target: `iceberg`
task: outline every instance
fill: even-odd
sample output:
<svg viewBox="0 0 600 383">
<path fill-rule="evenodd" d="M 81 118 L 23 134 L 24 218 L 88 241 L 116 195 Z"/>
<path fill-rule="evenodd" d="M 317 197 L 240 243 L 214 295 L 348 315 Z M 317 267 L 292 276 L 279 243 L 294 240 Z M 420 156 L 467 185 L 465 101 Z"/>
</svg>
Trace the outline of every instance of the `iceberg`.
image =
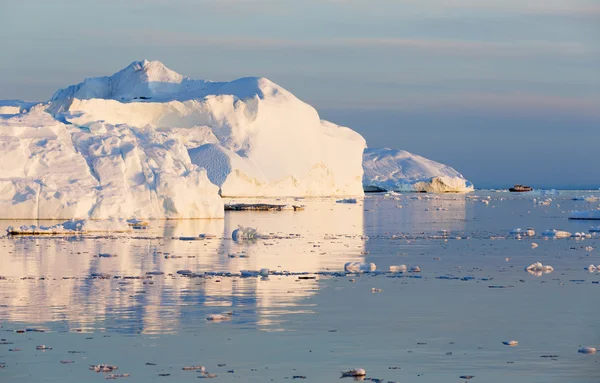
<svg viewBox="0 0 600 383">
<path fill-rule="evenodd" d="M 188 78 L 168 69 L 160 61 L 135 61 L 114 75 L 89 79 L 56 92 L 48 102 L 34 104 L 18 101 L 0 101 L 0 210 L 3 218 L 24 219 L 161 219 L 224 218 L 224 206 L 221 197 L 251 197 L 362 196 L 362 155 L 365 144 L 364 138 L 350 129 L 320 119 L 316 110 L 276 84 L 264 78 L 244 78 L 228 82 L 215 82 Z"/>
<path fill-rule="evenodd" d="M 457 192 L 461 193 L 474 191 L 474 186 L 457 171 L 451 167 L 402 150 L 383 148 L 375 149 L 365 149 L 363 157 L 363 189 L 368 192 L 392 191 L 401 192 L 432 192 L 436 193 Z"/>
<path fill-rule="evenodd" d="M 176 135 L 154 130 L 150 127 L 137 128 L 126 125 L 114 125 L 103 123 L 95 123 L 85 128 L 60 122 L 45 111 L 45 105 L 39 104 L 26 113 L 0 119 L 0 210 L 3 218 L 28 219 L 44 219 L 175 218 L 222 218 L 224 214 L 222 201 L 218 194 L 218 187 L 210 182 L 204 169 L 199 168 L 191 163 L 184 144 Z"/>
<path fill-rule="evenodd" d="M 150 127 L 155 130 L 168 129 L 202 131 L 208 133 L 204 142 L 193 141 L 185 143 L 192 163 L 206 169 L 209 180 L 218 186 L 223 197 L 340 196 L 362 196 L 362 157 L 365 141 L 363 137 L 350 129 L 321 120 L 313 107 L 301 101 L 288 91 L 265 78 L 250 77 L 228 82 L 215 82 L 188 78 L 168 69 L 160 62 L 143 60 L 132 64 L 110 77 L 92 78 L 56 92 L 52 98 L 50 110 L 57 118 L 81 127 L 87 127 L 99 121 L 114 125 L 126 125 L 139 128 Z"/>
</svg>

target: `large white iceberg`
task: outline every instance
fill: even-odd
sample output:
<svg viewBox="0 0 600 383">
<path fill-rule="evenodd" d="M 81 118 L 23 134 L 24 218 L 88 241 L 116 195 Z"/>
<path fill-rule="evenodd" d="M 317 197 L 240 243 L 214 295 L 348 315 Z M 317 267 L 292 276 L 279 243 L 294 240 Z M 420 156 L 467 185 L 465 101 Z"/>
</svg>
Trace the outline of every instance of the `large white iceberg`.
<svg viewBox="0 0 600 383">
<path fill-rule="evenodd" d="M 79 84 L 57 91 L 49 102 L 35 105 L 18 101 L 0 102 L 0 212 L 2 218 L 38 219 L 111 218 L 222 218 L 224 214 L 221 196 L 362 196 L 362 153 L 366 142 L 359 134 L 347 128 L 320 120 L 316 110 L 265 78 L 244 78 L 230 82 L 215 82 L 191 79 L 167 69 L 161 62 L 135 62 L 112 76 L 87 79 Z"/>
<path fill-rule="evenodd" d="M 44 111 L 44 105 L 38 105 L 27 113 L 0 119 L 0 214 L 2 218 L 32 219 L 59 219 L 82 218 L 102 219 L 115 218 L 220 218 L 224 215 L 223 203 L 218 194 L 218 188 L 209 181 L 205 171 L 190 162 L 185 146 L 175 135 L 159 132 L 149 127 L 136 128 L 125 125 L 114 126 L 109 124 L 95 123 L 84 129 L 77 126 L 61 123 Z"/>
<path fill-rule="evenodd" d="M 192 163 L 207 170 L 209 179 L 219 187 L 222 196 L 327 196 L 362 195 L 362 156 L 365 140 L 355 131 L 321 120 L 314 108 L 298 99 L 289 92 L 265 78 L 244 78 L 230 82 L 215 82 L 191 79 L 170 70 L 159 62 L 142 61 L 133 63 L 113 76 L 88 79 L 81 83 L 56 92 L 52 99 L 51 111 L 60 119 L 81 127 L 87 127 L 99 121 L 113 125 L 125 124 L 134 127 L 150 127 L 154 129 L 182 129 L 209 131 L 210 135 L 203 144 L 189 142 L 185 144 L 190 153 Z"/>
<path fill-rule="evenodd" d="M 364 190 L 368 192 L 387 191 L 410 192 L 433 192 L 437 193 L 452 192 L 469 192 L 474 190 L 473 184 L 467 180 L 457 171 L 451 167 L 405 151 L 386 148 L 378 148 L 376 149 L 365 149 L 363 159 L 363 166 L 364 170 L 363 183 Z"/>
</svg>

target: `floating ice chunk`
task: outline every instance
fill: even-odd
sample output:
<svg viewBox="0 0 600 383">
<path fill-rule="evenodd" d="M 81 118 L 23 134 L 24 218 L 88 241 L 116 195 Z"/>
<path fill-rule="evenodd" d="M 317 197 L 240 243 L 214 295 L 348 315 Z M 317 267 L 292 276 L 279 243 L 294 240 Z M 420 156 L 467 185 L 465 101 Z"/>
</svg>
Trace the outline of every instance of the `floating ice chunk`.
<svg viewBox="0 0 600 383">
<path fill-rule="evenodd" d="M 11 235 L 50 235 L 73 234 L 98 233 L 123 233 L 132 231 L 130 225 L 125 220 L 71 220 L 63 223 L 50 226 L 22 226 L 17 228 L 11 226 L 6 229 L 7 233 Z"/>
<path fill-rule="evenodd" d="M 583 232 L 577 232 L 573 234 L 572 233 L 571 237 L 579 239 L 590 238 L 591 238 L 591 235 Z"/>
<path fill-rule="evenodd" d="M 393 273 L 403 272 L 401 273 L 403 273 L 407 271 L 407 266 L 403 264 L 401 265 L 393 265 L 389 267 L 389 271 Z"/>
<path fill-rule="evenodd" d="M 580 211 L 572 211 L 569 216 L 568 218 L 572 220 L 600 220 L 600 210 L 596 209 L 598 210 Z"/>
<path fill-rule="evenodd" d="M 362 377 L 366 376 L 366 370 L 361 368 L 355 368 L 350 370 L 342 372 L 342 377 Z"/>
<path fill-rule="evenodd" d="M 353 198 L 347 198 L 349 199 L 345 199 L 337 200 L 336 203 L 351 204 L 355 204 L 357 203 L 357 199 Z"/>
<path fill-rule="evenodd" d="M 371 272 L 376 270 L 376 265 L 373 263 L 351 262 L 349 262 L 344 265 L 345 272 L 357 273 L 366 272 Z"/>
<path fill-rule="evenodd" d="M 267 268 L 264 268 L 260 269 L 260 270 L 258 274 L 263 277 L 267 277 L 269 274 L 270 270 Z"/>
<path fill-rule="evenodd" d="M 586 354 L 595 354 L 597 351 L 597 349 L 592 347 L 581 347 L 578 351 L 579 353 Z"/>
<path fill-rule="evenodd" d="M 539 245 L 536 243 L 531 243 L 531 248 L 534 249 L 538 247 Z"/>
<path fill-rule="evenodd" d="M 182 370 L 187 371 L 194 371 L 202 373 L 206 373 L 207 370 L 206 370 L 205 366 L 199 365 L 196 365 L 192 366 L 186 366 L 182 368 Z"/>
<path fill-rule="evenodd" d="M 540 262 L 536 262 L 527 267 L 525 270 L 532 273 L 550 273 L 554 271 L 553 267 L 548 265 L 544 265 Z"/>
<path fill-rule="evenodd" d="M 517 235 L 522 233 L 522 229 L 520 228 L 515 228 L 511 230 L 509 234 L 513 235 Z"/>
<path fill-rule="evenodd" d="M 97 372 L 111 372 L 117 370 L 118 368 L 117 366 L 105 364 L 99 364 L 97 365 L 90 365 L 89 370 Z"/>
<path fill-rule="evenodd" d="M 239 225 L 237 230 L 236 228 L 232 233 L 232 239 L 235 241 L 249 240 L 256 239 L 260 238 L 260 236 L 255 228 L 246 227 Z"/>
<path fill-rule="evenodd" d="M 512 346 L 516 346 L 518 345 L 518 341 L 514 340 L 509 340 L 511 341 L 503 341 L 502 343 L 505 345 Z"/>
<path fill-rule="evenodd" d="M 383 290 L 380 288 L 371 288 L 371 292 L 374 293 L 382 292 Z"/>
<path fill-rule="evenodd" d="M 547 237 L 562 238 L 566 238 L 571 237 L 572 234 L 570 232 L 557 230 L 555 229 L 550 229 L 552 230 L 547 230 L 542 233 L 542 235 Z"/>
<path fill-rule="evenodd" d="M 414 266 L 410 268 L 409 271 L 410 272 L 416 273 L 421 272 L 421 270 L 419 266 Z"/>
<path fill-rule="evenodd" d="M 208 315 L 206 319 L 209 321 L 230 321 L 233 314 L 231 313 L 226 313 L 224 314 L 212 314 Z"/>
<path fill-rule="evenodd" d="M 584 269 L 590 272 L 593 272 L 597 270 L 597 267 L 592 264 L 588 266 Z"/>
</svg>

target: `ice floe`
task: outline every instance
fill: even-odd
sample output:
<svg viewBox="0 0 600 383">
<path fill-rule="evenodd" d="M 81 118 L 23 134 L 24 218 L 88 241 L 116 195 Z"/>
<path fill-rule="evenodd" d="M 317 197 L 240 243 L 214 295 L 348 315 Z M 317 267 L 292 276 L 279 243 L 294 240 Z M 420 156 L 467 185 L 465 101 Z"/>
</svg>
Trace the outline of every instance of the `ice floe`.
<svg viewBox="0 0 600 383">
<path fill-rule="evenodd" d="M 526 271 L 536 275 L 538 275 L 550 273 L 554 271 L 553 267 L 548 265 L 544 265 L 540 262 L 537 262 L 532 264 L 525 268 Z"/>
<path fill-rule="evenodd" d="M 567 238 L 572 236 L 572 233 L 555 229 L 551 229 L 543 232 L 542 231 L 542 235 L 546 237 L 561 238 Z"/>
<path fill-rule="evenodd" d="M 50 226 L 25 225 L 18 227 L 9 226 L 6 230 L 9 235 L 50 235 L 73 234 L 106 233 L 125 233 L 133 230 L 126 220 L 71 220 L 63 223 Z"/>
<path fill-rule="evenodd" d="M 370 272 L 375 271 L 376 267 L 375 263 L 352 262 L 347 262 L 344 266 L 344 270 L 347 272 L 355 273 Z"/>
</svg>

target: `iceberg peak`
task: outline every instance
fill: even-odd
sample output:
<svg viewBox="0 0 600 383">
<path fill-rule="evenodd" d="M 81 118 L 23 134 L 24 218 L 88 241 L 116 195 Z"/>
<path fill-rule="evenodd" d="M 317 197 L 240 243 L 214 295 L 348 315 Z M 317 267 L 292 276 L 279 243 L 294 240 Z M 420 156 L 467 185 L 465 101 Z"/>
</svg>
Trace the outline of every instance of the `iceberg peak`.
<svg viewBox="0 0 600 383">
<path fill-rule="evenodd" d="M 87 78 L 82 82 L 57 91 L 50 100 L 57 106 L 68 104 L 72 99 L 87 100 L 95 99 L 114 100 L 124 103 L 133 102 L 160 102 L 198 100 L 211 96 L 231 95 L 238 99 L 278 97 L 283 98 L 295 98 L 292 94 L 273 82 L 263 77 L 247 77 L 227 82 L 215 82 L 207 80 L 196 80 L 180 74 L 168 68 L 161 61 L 149 61 L 145 59 L 141 61 L 134 61 L 125 68 L 110 76 Z"/>
</svg>

